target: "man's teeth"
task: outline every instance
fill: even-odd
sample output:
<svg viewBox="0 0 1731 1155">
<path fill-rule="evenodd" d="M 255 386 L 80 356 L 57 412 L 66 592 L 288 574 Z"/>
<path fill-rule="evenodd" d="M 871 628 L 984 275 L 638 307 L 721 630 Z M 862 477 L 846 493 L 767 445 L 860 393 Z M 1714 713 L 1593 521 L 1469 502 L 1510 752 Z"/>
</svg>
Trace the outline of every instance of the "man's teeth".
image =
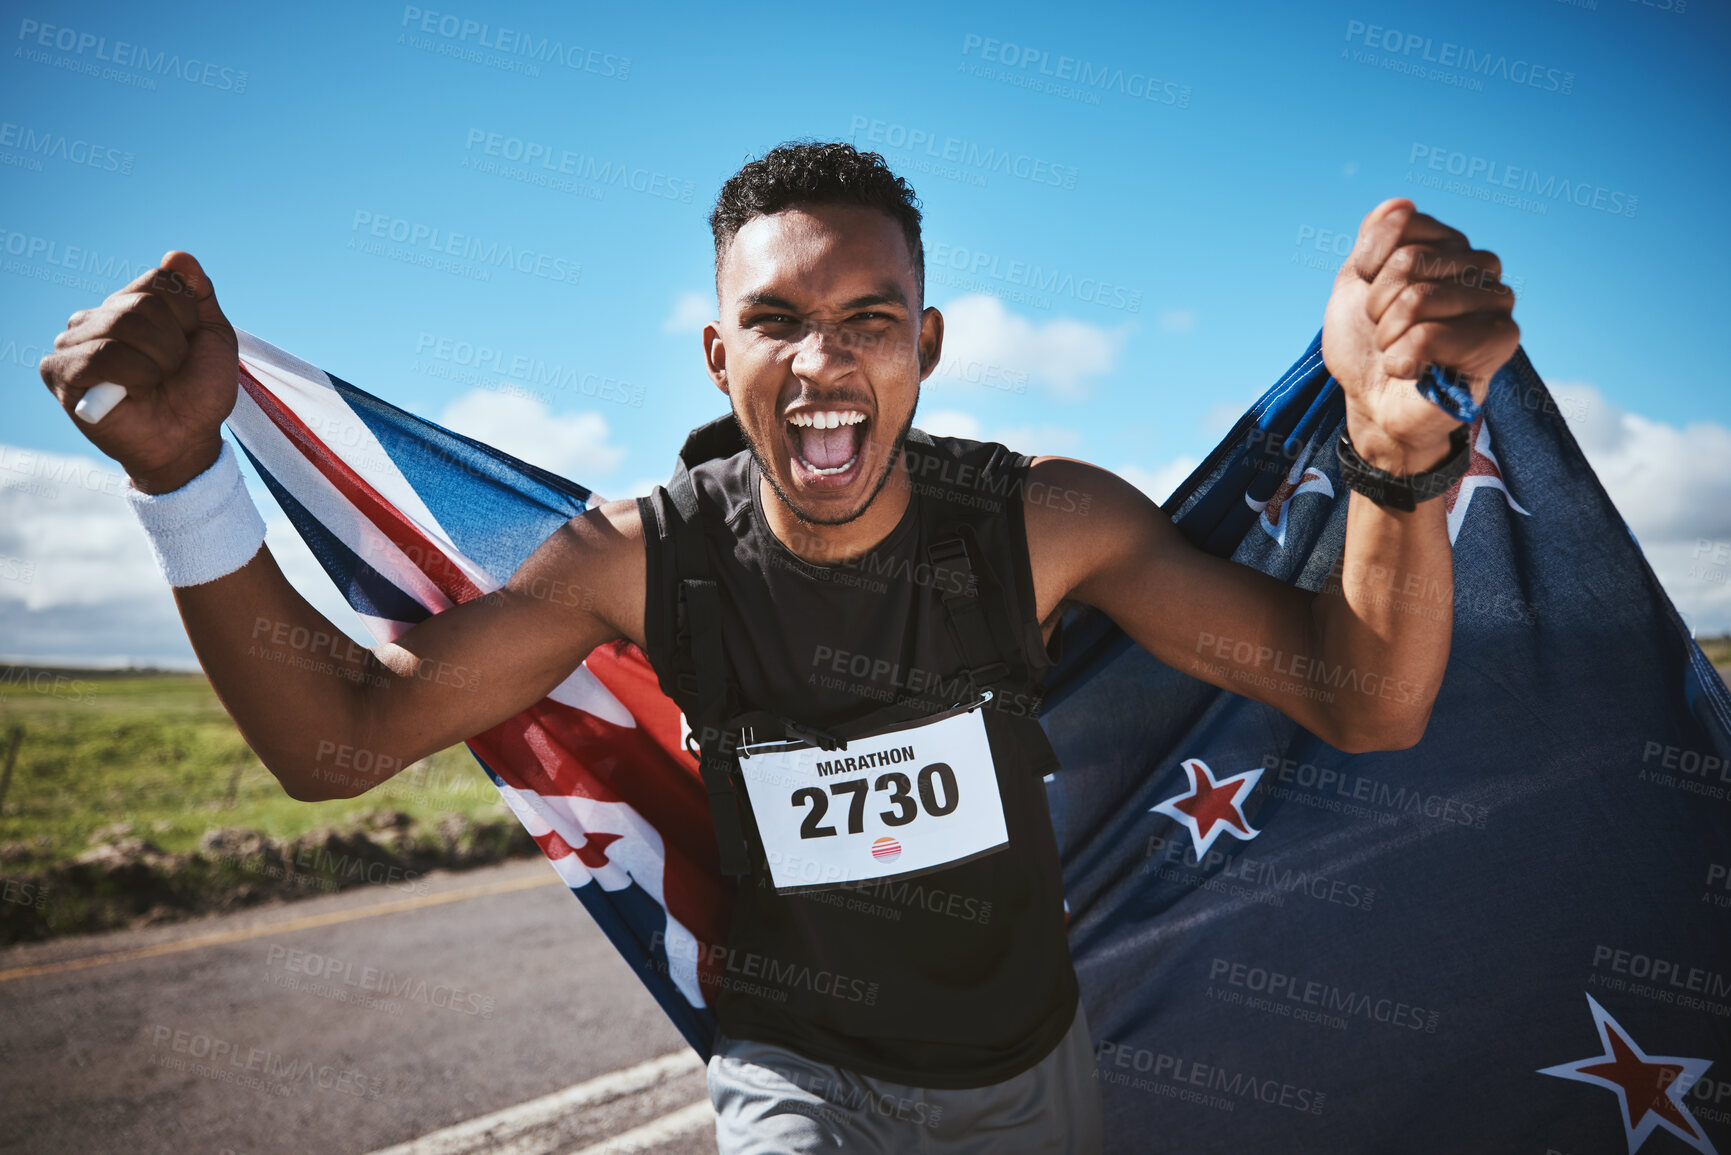
<svg viewBox="0 0 1731 1155">
<path fill-rule="evenodd" d="M 861 423 L 866 419 L 865 414 L 855 411 L 805 411 L 789 415 L 788 422 L 796 426 L 828 429 Z"/>
<path fill-rule="evenodd" d="M 839 466 L 828 468 L 820 468 L 813 465 L 802 456 L 800 460 L 807 470 L 817 475 L 823 476 L 839 474 L 851 468 L 857 459 L 857 454 L 845 463 Z"/>
<path fill-rule="evenodd" d="M 806 410 L 791 414 L 786 418 L 789 424 L 796 427 L 826 430 L 861 424 L 868 419 L 863 412 L 847 410 L 819 411 Z M 856 443 L 856 452 L 844 464 L 831 467 L 817 467 L 799 453 L 799 458 L 802 465 L 813 474 L 819 476 L 829 476 L 844 473 L 856 464 L 858 457 L 858 447 Z"/>
</svg>

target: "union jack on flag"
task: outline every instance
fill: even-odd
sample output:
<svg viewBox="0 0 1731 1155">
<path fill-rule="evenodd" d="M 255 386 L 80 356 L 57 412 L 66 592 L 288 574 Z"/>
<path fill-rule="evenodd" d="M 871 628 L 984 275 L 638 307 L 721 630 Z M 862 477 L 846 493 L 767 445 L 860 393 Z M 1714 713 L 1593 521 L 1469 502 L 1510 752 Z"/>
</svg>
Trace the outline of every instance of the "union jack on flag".
<svg viewBox="0 0 1731 1155">
<path fill-rule="evenodd" d="M 346 599 L 380 642 L 395 640 L 421 619 L 499 588 L 544 539 L 595 500 L 588 489 L 406 413 L 246 333 L 240 332 L 240 394 L 228 424 L 262 479 Z M 682 746 L 681 718 L 640 651 L 630 645 L 600 647 L 542 702 L 468 741 L 477 760 L 558 873 L 637 971 L 682 1034 L 707 1056 L 715 1024 L 697 974 L 708 943 L 726 944 L 734 885 L 719 872 L 706 797 L 692 757 Z"/>
</svg>

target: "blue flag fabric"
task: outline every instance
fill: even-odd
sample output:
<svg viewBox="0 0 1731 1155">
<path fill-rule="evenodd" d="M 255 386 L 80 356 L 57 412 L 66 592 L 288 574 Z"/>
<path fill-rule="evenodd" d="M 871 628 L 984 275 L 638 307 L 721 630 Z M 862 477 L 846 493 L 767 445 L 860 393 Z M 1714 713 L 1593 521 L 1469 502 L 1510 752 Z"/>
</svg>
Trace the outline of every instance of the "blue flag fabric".
<svg viewBox="0 0 1731 1155">
<path fill-rule="evenodd" d="M 1423 689 L 1200 629 L 1181 669 L 1156 661 L 1095 610 L 1069 615 L 1042 718 L 1065 767 L 1048 781 L 1072 918 L 1071 944 L 1096 1045 L 1111 1151 L 1603 1153 L 1731 1149 L 1731 696 L 1687 633 L 1523 352 L 1493 381 L 1467 475 L 1444 497 L 1455 554 L 1453 598 L 1404 575 L 1362 574 L 1406 611 L 1453 616 L 1451 659 L 1424 740 L 1408 751 L 1350 755 L 1334 750 L 1274 710 L 1196 679 L 1204 670 L 1297 683 L 1308 693 L 1410 695 Z M 241 399 L 229 425 L 334 581 L 380 639 L 393 639 L 424 617 L 497 588 L 550 531 L 593 502 L 588 490 L 422 420 L 244 333 Z M 469 742 L 502 796 L 695 1049 L 707 1056 L 732 884 L 718 873 L 706 799 L 674 710 L 635 648 L 602 647 L 542 703 Z M 1180 529 L 1197 545 L 1313 591 L 1337 581 L 1348 501 L 1333 450 L 1345 409 L 1315 342 L 1167 502 Z"/>
<path fill-rule="evenodd" d="M 1412 612 L 1453 614 L 1451 658 L 1424 739 L 1411 750 L 1351 755 L 1335 750 L 1272 709 L 1189 676 L 1206 665 L 1301 684 L 1317 693 L 1404 692 L 1364 671 L 1328 667 L 1299 655 L 1249 655 L 1240 641 L 1199 631 L 1187 670 L 1157 662 L 1093 610 L 1066 622 L 1068 658 L 1054 674 L 1043 719 L 1066 767 L 1050 784 L 1072 918 L 1072 947 L 1097 1048 L 1112 1150 L 1527 1152 L 1731 1151 L 1731 705 L 1522 351 L 1493 381 L 1468 475 L 1447 496 L 1456 577 L 1452 604 L 1402 575 L 1370 575 L 1380 592 Z M 1311 590 L 1338 580 L 1347 504 L 1333 449 L 1345 417 L 1341 391 L 1322 365 L 1319 341 L 1243 418 L 1166 505 L 1192 543 Z"/>
</svg>

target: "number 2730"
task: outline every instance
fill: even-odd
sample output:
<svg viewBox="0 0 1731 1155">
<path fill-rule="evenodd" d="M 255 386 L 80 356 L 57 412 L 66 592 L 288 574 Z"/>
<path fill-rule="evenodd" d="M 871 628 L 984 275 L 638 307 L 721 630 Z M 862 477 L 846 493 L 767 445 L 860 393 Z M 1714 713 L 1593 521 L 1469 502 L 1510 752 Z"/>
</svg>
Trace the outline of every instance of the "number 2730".
<svg viewBox="0 0 1731 1155">
<path fill-rule="evenodd" d="M 867 795 L 873 791 L 888 792 L 888 802 L 894 809 L 880 812 L 878 816 L 886 826 L 902 826 L 912 821 L 922 809 L 933 817 L 942 817 L 954 811 L 959 802 L 959 789 L 954 772 L 948 764 L 940 762 L 925 766 L 917 774 L 917 803 L 915 797 L 915 781 L 897 770 L 878 776 L 875 783 L 864 777 L 830 783 L 827 792 L 816 787 L 801 788 L 792 794 L 790 802 L 796 808 L 809 803 L 810 809 L 801 824 L 800 837 L 805 839 L 837 835 L 835 826 L 822 824 L 828 809 L 830 796 L 850 795 L 847 824 L 849 833 L 862 833 Z"/>
</svg>

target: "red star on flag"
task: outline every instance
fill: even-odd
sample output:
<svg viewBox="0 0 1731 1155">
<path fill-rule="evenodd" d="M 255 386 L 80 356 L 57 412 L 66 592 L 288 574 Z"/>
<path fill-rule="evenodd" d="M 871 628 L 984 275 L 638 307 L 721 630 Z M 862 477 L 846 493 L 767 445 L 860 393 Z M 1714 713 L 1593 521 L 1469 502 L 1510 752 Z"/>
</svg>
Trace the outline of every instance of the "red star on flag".
<svg viewBox="0 0 1731 1155">
<path fill-rule="evenodd" d="M 1331 482 L 1321 471 L 1301 461 L 1294 464 L 1288 475 L 1265 501 L 1256 501 L 1246 494 L 1244 499 L 1249 507 L 1263 513 L 1259 523 L 1265 531 L 1283 547 L 1287 526 L 1287 502 L 1301 493 L 1315 492 L 1324 494 L 1331 498 L 1335 496 Z"/>
<path fill-rule="evenodd" d="M 1685 1105 L 1682 1097 L 1706 1072 L 1713 1060 L 1647 1055 L 1603 1008 L 1588 994 L 1587 998 L 1600 1038 L 1602 1053 L 1576 1062 L 1540 1069 L 1538 1073 L 1602 1086 L 1617 1093 L 1630 1155 L 1634 1155 L 1653 1131 L 1662 1127 L 1706 1155 L 1716 1155 L 1713 1145 Z"/>
<path fill-rule="evenodd" d="M 1502 491 L 1507 504 L 1519 514 L 1531 516 L 1512 496 L 1501 474 L 1500 465 L 1491 448 L 1491 434 L 1482 415 L 1469 426 L 1470 458 L 1468 471 L 1445 492 L 1444 499 L 1451 545 L 1456 539 L 1474 493 L 1482 486 Z"/>
<path fill-rule="evenodd" d="M 1261 831 L 1251 828 L 1243 812 L 1243 804 L 1264 771 L 1259 768 L 1218 780 L 1203 760 L 1191 758 L 1182 763 L 1191 783 L 1189 791 L 1156 804 L 1149 810 L 1175 819 L 1189 830 L 1196 845 L 1196 859 L 1200 861 L 1218 836 L 1224 831 L 1244 841 L 1256 837 Z"/>
<path fill-rule="evenodd" d="M 609 865 L 606 849 L 609 844 L 620 839 L 620 835 L 608 833 L 588 833 L 583 844 L 579 846 L 572 846 L 557 830 L 550 830 L 544 834 L 533 836 L 549 859 L 555 860 L 574 853 L 583 865 L 593 871 Z"/>
</svg>

